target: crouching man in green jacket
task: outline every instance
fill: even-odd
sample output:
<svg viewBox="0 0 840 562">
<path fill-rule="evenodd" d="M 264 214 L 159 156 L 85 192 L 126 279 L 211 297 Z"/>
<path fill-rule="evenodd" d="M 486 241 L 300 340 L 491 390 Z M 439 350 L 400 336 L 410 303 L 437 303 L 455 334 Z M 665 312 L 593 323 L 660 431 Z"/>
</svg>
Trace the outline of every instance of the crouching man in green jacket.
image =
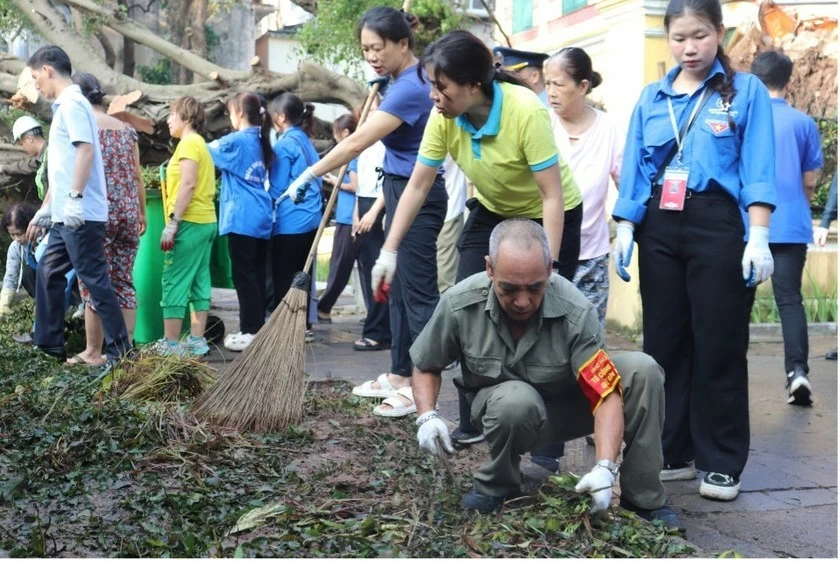
<svg viewBox="0 0 840 562">
<path fill-rule="evenodd" d="M 457 359 L 461 361 L 463 375 L 455 380 L 470 400 L 472 422 L 485 434 L 491 458 L 475 473 L 473 490 L 463 497 L 463 507 L 487 513 L 499 508 L 507 498 L 520 496 L 520 455 L 540 446 L 594 434 L 597 463 L 580 481 L 576 490 L 591 494 L 593 514 L 609 509 L 622 439 L 626 443 L 621 468 L 621 505 L 648 520 L 661 519 L 667 527 L 681 528 L 678 517 L 665 503 L 665 492 L 659 476 L 662 463 L 661 435 L 664 417 L 664 372 L 650 356 L 636 351 L 615 356 L 615 364 L 607 354 L 594 306 L 569 282 L 552 272 L 548 240 L 542 226 L 528 219 L 510 219 L 499 224 L 492 232 L 486 273 L 476 274 L 447 291 L 441 298 L 434 314 L 410 350 L 414 367 L 412 387 L 418 413 L 418 440 L 422 449 L 437 455 L 439 443 L 449 454 L 453 452 L 446 425 L 434 409 L 440 389 L 442 369 Z"/>
</svg>

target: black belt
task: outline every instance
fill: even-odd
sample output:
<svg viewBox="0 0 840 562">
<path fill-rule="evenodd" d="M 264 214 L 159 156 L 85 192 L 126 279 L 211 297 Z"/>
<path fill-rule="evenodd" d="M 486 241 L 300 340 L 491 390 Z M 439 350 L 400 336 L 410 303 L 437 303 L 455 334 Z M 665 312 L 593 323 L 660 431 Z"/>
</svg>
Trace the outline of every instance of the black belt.
<svg viewBox="0 0 840 562">
<path fill-rule="evenodd" d="M 732 200 L 732 197 L 726 192 L 722 190 L 711 190 L 697 191 L 688 189 L 686 192 L 686 200 L 693 199 L 727 199 Z M 655 185 L 649 199 L 658 199 L 661 197 L 662 189 L 662 185 Z"/>
</svg>

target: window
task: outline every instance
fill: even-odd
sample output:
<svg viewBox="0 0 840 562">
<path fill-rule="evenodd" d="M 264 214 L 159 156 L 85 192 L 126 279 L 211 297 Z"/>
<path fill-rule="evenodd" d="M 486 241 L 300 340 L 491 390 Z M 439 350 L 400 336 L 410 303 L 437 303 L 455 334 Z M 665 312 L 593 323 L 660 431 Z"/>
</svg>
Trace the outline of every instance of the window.
<svg viewBox="0 0 840 562">
<path fill-rule="evenodd" d="M 562 12 L 564 15 L 580 9 L 587 5 L 587 0 L 563 0 L 562 8 Z"/>
<path fill-rule="evenodd" d="M 465 9 L 467 13 L 480 17 L 488 17 L 488 14 L 484 7 L 484 5 L 481 0 L 460 0 L 459 5 Z M 495 0 L 487 0 L 485 1 L 492 11 L 495 7 Z"/>
<path fill-rule="evenodd" d="M 513 33 L 518 33 L 532 28 L 533 0 L 513 0 L 513 20 L 512 27 Z"/>
</svg>

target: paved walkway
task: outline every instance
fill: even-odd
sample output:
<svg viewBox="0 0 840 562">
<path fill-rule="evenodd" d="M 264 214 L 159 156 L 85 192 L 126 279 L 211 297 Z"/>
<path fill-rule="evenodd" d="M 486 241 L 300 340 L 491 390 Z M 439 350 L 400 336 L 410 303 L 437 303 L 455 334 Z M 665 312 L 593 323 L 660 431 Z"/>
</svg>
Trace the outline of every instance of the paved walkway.
<svg viewBox="0 0 840 562">
<path fill-rule="evenodd" d="M 837 557 L 837 363 L 823 360 L 824 352 L 837 346 L 835 336 L 818 335 L 811 338 L 811 379 L 816 400 L 812 409 L 786 405 L 781 341 L 770 341 L 765 337 L 750 348 L 751 453 L 742 480 L 742 491 L 737 500 L 728 503 L 707 501 L 696 494 L 699 481 L 666 483 L 669 500 L 686 524 L 688 540 L 711 554 L 732 550 L 749 557 Z M 343 379 L 358 384 L 389 370 L 389 352 L 355 352 L 351 344 L 361 334 L 360 315 L 336 316 L 332 324 L 315 326 L 316 340 L 308 346 L 306 368 L 313 379 Z M 594 450 L 581 439 L 567 445 L 564 469 L 581 474 L 594 464 Z M 224 319 L 229 332 L 238 329 L 235 294 L 214 289 L 213 312 Z M 450 380 L 458 371 L 445 371 L 439 405 L 442 415 L 451 420 L 457 419 L 457 396 Z M 639 345 L 611 336 L 607 338 L 611 349 L 638 349 Z M 343 296 L 338 305 L 352 311 L 352 299 Z M 217 351 L 210 360 L 223 360 Z"/>
</svg>

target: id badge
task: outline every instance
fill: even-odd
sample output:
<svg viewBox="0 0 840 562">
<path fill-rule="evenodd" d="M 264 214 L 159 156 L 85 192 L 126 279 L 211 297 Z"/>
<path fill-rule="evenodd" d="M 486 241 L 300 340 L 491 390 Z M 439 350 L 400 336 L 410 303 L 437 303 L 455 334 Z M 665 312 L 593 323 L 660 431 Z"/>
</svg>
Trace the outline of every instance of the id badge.
<svg viewBox="0 0 840 562">
<path fill-rule="evenodd" d="M 683 210 L 686 197 L 687 187 L 687 182 L 689 174 L 688 168 L 681 166 L 668 166 L 664 172 L 662 191 L 659 208 L 664 210 L 679 211 Z"/>
</svg>

